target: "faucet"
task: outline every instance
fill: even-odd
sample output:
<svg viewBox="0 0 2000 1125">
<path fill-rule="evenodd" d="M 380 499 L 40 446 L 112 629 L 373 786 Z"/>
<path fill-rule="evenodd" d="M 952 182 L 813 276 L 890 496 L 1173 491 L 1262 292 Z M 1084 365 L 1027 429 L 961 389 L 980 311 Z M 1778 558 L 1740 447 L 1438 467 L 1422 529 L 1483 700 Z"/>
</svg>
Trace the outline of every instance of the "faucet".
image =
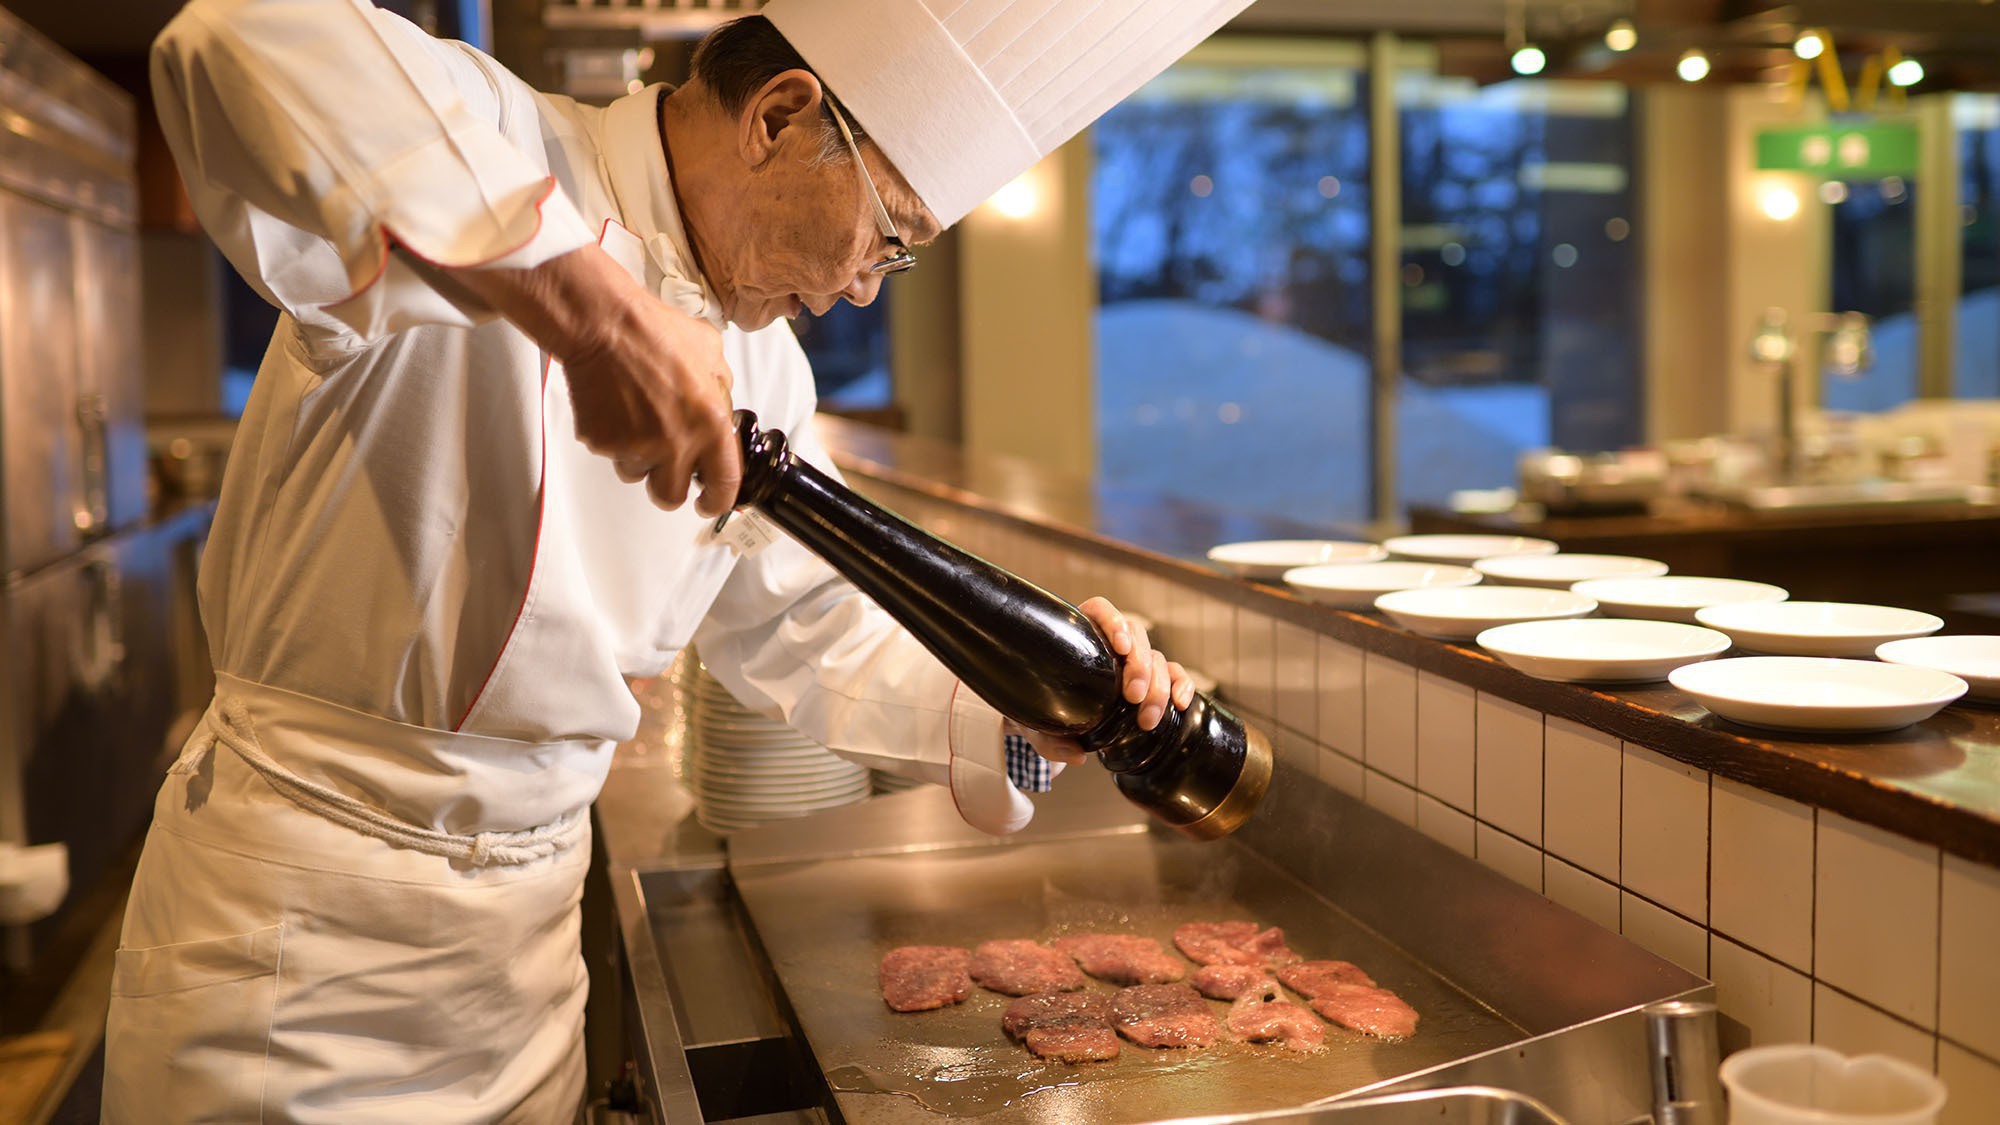
<svg viewBox="0 0 2000 1125">
<path fill-rule="evenodd" d="M 1869 318 L 1860 312 L 1810 314 L 1797 334 L 1789 329 L 1787 311 L 1776 307 L 1766 309 L 1750 347 L 1752 359 L 1776 369 L 1779 394 L 1777 461 L 1781 483 L 1799 483 L 1805 474 L 1798 432 L 1798 391 L 1794 368 L 1800 352 L 1799 336 L 1805 338 L 1815 380 L 1828 371 L 1850 379 L 1871 366 L 1874 360 Z"/>
</svg>

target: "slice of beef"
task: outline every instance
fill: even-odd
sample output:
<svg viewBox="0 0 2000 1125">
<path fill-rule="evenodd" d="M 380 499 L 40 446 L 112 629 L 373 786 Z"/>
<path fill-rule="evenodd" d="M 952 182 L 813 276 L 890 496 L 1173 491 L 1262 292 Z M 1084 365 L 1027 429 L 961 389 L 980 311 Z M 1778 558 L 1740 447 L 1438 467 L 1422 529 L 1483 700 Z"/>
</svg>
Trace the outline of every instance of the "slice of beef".
<svg viewBox="0 0 2000 1125">
<path fill-rule="evenodd" d="M 1358 984 L 1332 984 L 1311 1000 L 1313 1009 L 1340 1026 L 1384 1039 L 1402 1039 L 1414 1034 L 1419 1018 L 1418 1014 L 1398 996 L 1384 989 Z"/>
<path fill-rule="evenodd" d="M 1192 987 L 1184 983 L 1136 985 L 1115 993 L 1110 1004 L 1118 1032 L 1138 1045 L 1148 1047 L 1199 1047 L 1211 1045 L 1222 1037 L 1222 1028 L 1213 1011 Z"/>
<path fill-rule="evenodd" d="M 964 1001 L 971 993 L 972 983 L 968 975 L 973 956 L 971 952 L 957 947 L 931 946 L 905 946 L 892 949 L 882 957 L 878 972 L 883 998 L 891 1009 L 901 1012 L 914 1012 L 941 1008 Z"/>
<path fill-rule="evenodd" d="M 1324 1043 L 1325 1029 L 1320 1019 L 1304 1008 L 1283 998 L 1275 983 L 1267 981 L 1264 985 L 1241 995 L 1232 1006 L 1226 1017 L 1226 1025 L 1230 1033 L 1240 1041 L 1256 1043 L 1269 1042 L 1288 1050 L 1307 1051 L 1319 1048 Z"/>
<path fill-rule="evenodd" d="M 1350 962 L 1335 960 L 1320 960 L 1299 962 L 1278 967 L 1275 974 L 1282 983 L 1309 1000 L 1315 998 L 1335 985 L 1357 985 L 1374 986 L 1376 982 L 1364 971 Z"/>
<path fill-rule="evenodd" d="M 1056 949 L 1073 957 L 1087 975 L 1121 985 L 1166 983 L 1183 980 L 1187 973 L 1182 962 L 1168 953 L 1157 940 L 1132 935 L 1086 933 L 1064 936 L 1051 943 Z"/>
<path fill-rule="evenodd" d="M 1260 966 L 1299 960 L 1298 956 L 1286 946 L 1282 928 L 1260 929 L 1254 922 L 1244 921 L 1184 923 L 1174 931 L 1174 943 L 1191 959 L 1201 964 L 1230 964 Z"/>
<path fill-rule="evenodd" d="M 1012 939 L 984 942 L 975 949 L 970 970 L 972 978 L 986 988 L 1009 995 L 1022 996 L 1043 992 L 1072 991 L 1083 988 L 1087 982 L 1069 955 L 1030 940 Z"/>
<path fill-rule="evenodd" d="M 1194 987 L 1204 996 L 1218 1000 L 1233 1001 L 1246 993 L 1266 984 L 1275 985 L 1264 969 L 1248 965 L 1217 964 L 1204 966 L 1196 971 L 1191 978 Z"/>
<path fill-rule="evenodd" d="M 1009 1004 L 1002 1018 L 1003 1031 L 1039 1057 L 1066 1063 L 1105 1061 L 1117 1057 L 1119 1046 L 1106 999 L 1096 994 L 1072 992 L 1048 992 L 1021 997 Z"/>
</svg>

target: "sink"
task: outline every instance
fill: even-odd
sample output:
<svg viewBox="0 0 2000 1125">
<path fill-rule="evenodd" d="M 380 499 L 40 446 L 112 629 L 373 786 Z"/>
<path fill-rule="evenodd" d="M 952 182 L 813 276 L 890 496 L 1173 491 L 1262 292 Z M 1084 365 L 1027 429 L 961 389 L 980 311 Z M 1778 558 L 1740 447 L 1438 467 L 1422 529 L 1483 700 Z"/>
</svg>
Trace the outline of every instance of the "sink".
<svg viewBox="0 0 2000 1125">
<path fill-rule="evenodd" d="M 1802 510 L 1912 505 L 1968 503 L 1976 499 L 1974 487 L 1958 482 L 1925 482 L 1870 481 L 1850 484 L 1810 484 L 1743 486 L 1711 486 L 1700 489 L 1698 495 L 1756 510 Z"/>
</svg>

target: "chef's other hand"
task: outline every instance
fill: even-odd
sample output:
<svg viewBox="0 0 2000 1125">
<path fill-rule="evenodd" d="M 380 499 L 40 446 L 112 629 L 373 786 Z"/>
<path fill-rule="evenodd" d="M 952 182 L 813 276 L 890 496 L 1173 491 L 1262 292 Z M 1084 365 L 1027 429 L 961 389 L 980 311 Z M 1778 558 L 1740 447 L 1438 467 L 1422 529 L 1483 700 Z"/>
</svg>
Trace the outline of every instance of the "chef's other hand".
<svg viewBox="0 0 2000 1125">
<path fill-rule="evenodd" d="M 1078 607 L 1107 638 L 1114 652 L 1123 658 L 1121 665 L 1122 695 L 1127 702 L 1137 704 L 1140 729 L 1151 730 L 1160 724 L 1169 705 L 1178 710 L 1191 705 L 1195 689 L 1184 667 L 1151 647 L 1144 629 L 1123 616 L 1106 598 L 1092 597 Z M 1051 760 L 1071 765 L 1082 761 L 1088 754 L 1074 741 L 1037 733 L 1031 737 L 1038 752 Z"/>
<path fill-rule="evenodd" d="M 732 376 L 723 357 L 720 333 L 711 326 L 658 300 L 597 246 L 585 246 L 527 270 L 475 269 L 455 271 L 456 276 L 564 364 L 578 439 L 593 452 L 611 459 L 622 479 L 644 483 L 654 502 L 670 511 L 686 501 L 692 480 L 701 483 L 696 509 L 702 516 L 715 517 L 732 507 L 742 478 L 740 453 L 732 422 Z"/>
</svg>

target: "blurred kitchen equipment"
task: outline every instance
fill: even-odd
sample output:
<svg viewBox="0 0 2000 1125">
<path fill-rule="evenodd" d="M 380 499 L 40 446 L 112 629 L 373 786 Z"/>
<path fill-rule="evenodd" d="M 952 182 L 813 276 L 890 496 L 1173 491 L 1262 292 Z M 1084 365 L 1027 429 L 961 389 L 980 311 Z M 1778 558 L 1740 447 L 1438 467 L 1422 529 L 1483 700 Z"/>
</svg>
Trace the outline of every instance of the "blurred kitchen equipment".
<svg viewBox="0 0 2000 1125">
<path fill-rule="evenodd" d="M 237 420 L 222 416 L 153 416 L 146 421 L 146 439 L 154 475 L 161 499 L 208 498 L 219 495 L 223 473 L 237 427 Z"/>
<path fill-rule="evenodd" d="M 1271 749 L 1265 736 L 1199 692 L 1185 710 L 1170 709 L 1153 731 L 1139 730 L 1136 707 L 1122 697 L 1119 659 L 1088 619 L 1061 599 L 916 527 L 855 494 L 838 480 L 790 454 L 783 432 L 757 429 L 754 413 L 735 413 L 745 472 L 737 502 L 754 508 L 833 566 L 901 623 L 973 691 L 1002 714 L 1034 730 L 1075 738 L 1113 773 L 1124 795 L 1185 835 L 1212 840 L 1239 828 L 1261 801 L 1273 768 Z"/>
<path fill-rule="evenodd" d="M 1720 1065 L 1720 1079 L 1730 1092 L 1730 1125 L 1929 1125 L 1935 1121 L 1948 1096 L 1942 1080 L 1905 1062 L 1883 1055 L 1866 1055 L 1850 1058 L 1823 1046 L 1788 1044 L 1752 1048 L 1736 1053 Z"/>
<path fill-rule="evenodd" d="M 1873 364 L 1874 356 L 1868 317 L 1858 312 L 1810 314 L 1795 331 L 1790 327 L 1788 314 L 1783 308 L 1768 308 L 1750 345 L 1751 358 L 1770 367 L 1776 376 L 1779 394 L 1775 465 L 1779 467 L 1779 483 L 1794 483 L 1810 479 L 1800 435 L 1801 391 L 1797 366 L 1802 357 L 1807 365 L 1805 377 L 1811 381 L 1815 392 L 1809 398 L 1818 401 L 1818 380 L 1826 373 L 1853 379 Z"/>
<path fill-rule="evenodd" d="M 1643 510 L 1651 500 L 1667 493 L 1668 458 L 1658 449 L 1638 449 L 1614 452 L 1572 453 L 1546 448 L 1527 451 L 1517 461 L 1520 497 L 1540 504 L 1552 514 L 1612 513 Z"/>
<path fill-rule="evenodd" d="M 1676 1000 L 1649 1005 L 1645 1010 L 1649 1056 L 1652 1067 L 1655 1125 L 1723 1125 L 1724 1103 L 1718 1075 L 1719 1049 L 1713 1003 Z"/>
</svg>

